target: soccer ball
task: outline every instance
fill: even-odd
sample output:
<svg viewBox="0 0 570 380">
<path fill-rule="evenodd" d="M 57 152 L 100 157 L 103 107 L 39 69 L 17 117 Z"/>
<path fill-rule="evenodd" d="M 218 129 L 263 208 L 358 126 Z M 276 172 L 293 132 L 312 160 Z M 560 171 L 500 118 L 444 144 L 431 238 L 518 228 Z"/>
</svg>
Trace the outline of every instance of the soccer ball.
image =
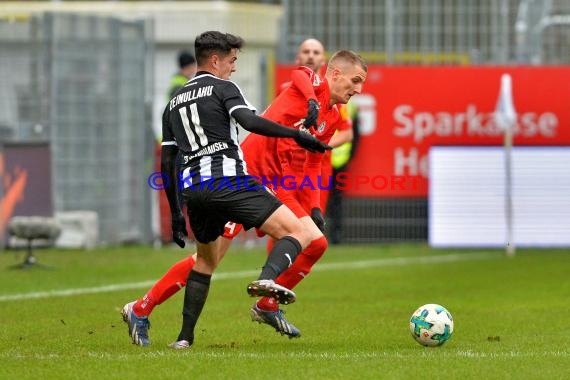
<svg viewBox="0 0 570 380">
<path fill-rule="evenodd" d="M 418 308 L 412 315 L 410 319 L 410 329 L 412 337 L 421 345 L 433 347 L 442 345 L 451 338 L 454 328 L 454 324 L 452 316 L 446 308 L 437 304 L 427 304 Z"/>
</svg>

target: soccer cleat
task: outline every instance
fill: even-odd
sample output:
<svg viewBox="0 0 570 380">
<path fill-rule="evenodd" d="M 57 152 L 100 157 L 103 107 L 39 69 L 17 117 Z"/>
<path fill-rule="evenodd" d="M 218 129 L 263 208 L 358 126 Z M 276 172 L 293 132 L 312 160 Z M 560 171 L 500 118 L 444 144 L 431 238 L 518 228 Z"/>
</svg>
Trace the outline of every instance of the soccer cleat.
<svg viewBox="0 0 570 380">
<path fill-rule="evenodd" d="M 269 325 L 273 327 L 278 332 L 282 335 L 286 335 L 290 338 L 295 338 L 301 336 L 301 332 L 284 317 L 285 311 L 281 309 L 277 311 L 265 311 L 257 307 L 255 303 L 251 309 L 251 316 L 252 320 L 260 323 L 264 323 Z"/>
<path fill-rule="evenodd" d="M 272 280 L 257 280 L 252 282 L 248 285 L 247 290 L 248 294 L 253 297 L 269 297 L 273 298 L 281 304 L 288 304 L 292 303 L 296 300 L 296 296 L 294 292 L 276 283 Z"/>
<path fill-rule="evenodd" d="M 170 348 L 179 350 L 181 349 L 185 349 L 190 348 L 190 343 L 186 340 L 181 340 L 172 343 L 167 346 Z"/>
<path fill-rule="evenodd" d="M 140 317 L 136 316 L 133 310 L 133 307 L 136 302 L 136 300 L 127 304 L 123 307 L 122 312 L 123 321 L 128 324 L 128 331 L 134 345 L 146 346 L 150 345 L 150 340 L 148 334 L 148 330 L 150 327 L 150 322 L 147 317 Z"/>
</svg>

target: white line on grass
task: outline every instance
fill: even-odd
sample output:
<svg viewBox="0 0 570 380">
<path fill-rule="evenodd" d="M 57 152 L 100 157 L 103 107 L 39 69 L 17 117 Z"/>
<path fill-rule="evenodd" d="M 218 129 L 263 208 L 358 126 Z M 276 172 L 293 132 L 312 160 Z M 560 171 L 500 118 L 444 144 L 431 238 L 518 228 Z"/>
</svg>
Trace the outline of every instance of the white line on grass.
<svg viewBox="0 0 570 380">
<path fill-rule="evenodd" d="M 352 269 L 363 269 L 375 267 L 390 266 L 398 266 L 420 264 L 447 263 L 465 261 L 485 260 L 502 257 L 496 253 L 462 253 L 456 254 L 414 257 L 390 258 L 360 261 L 352 261 L 337 263 L 328 263 L 318 264 L 313 271 L 330 271 Z M 156 280 L 150 280 L 141 282 L 117 284 L 86 288 L 76 288 L 15 294 L 9 295 L 0 295 L 0 302 L 58 297 L 64 297 L 87 294 L 93 294 L 127 290 L 136 289 L 144 289 L 152 286 Z M 248 271 L 227 272 L 214 274 L 213 280 L 217 280 L 247 278 L 253 277 L 259 274 L 259 270 L 250 270 Z"/>
<path fill-rule="evenodd" d="M 168 357 L 171 353 L 177 356 L 182 355 L 190 356 L 196 360 L 205 359 L 218 359 L 265 360 L 277 361 L 287 359 L 338 361 L 374 359 L 399 359 L 410 360 L 442 358 L 479 359 L 483 358 L 494 359 L 509 359 L 518 358 L 533 359 L 556 358 L 570 358 L 570 351 L 515 351 L 497 352 L 465 351 L 461 350 L 455 351 L 427 350 L 422 352 L 415 350 L 401 351 L 345 352 L 322 352 L 318 353 L 305 351 L 280 353 L 229 351 L 196 351 L 192 350 L 180 351 L 165 349 L 161 351 L 139 351 L 135 354 L 121 354 L 106 352 L 87 352 L 87 357 L 115 361 L 128 361 L 141 357 L 152 359 Z M 40 354 L 34 353 L 26 354 L 10 352 L 0 352 L 0 359 L 35 360 L 42 360 L 51 361 L 60 359 L 69 361 L 70 355 L 54 354 Z"/>
</svg>

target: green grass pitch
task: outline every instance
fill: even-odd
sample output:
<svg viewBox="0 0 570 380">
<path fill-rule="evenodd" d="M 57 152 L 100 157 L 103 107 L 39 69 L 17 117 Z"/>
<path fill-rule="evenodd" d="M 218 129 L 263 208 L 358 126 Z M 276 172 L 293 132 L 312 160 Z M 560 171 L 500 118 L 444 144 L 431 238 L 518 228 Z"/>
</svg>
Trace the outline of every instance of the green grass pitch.
<svg viewBox="0 0 570 380">
<path fill-rule="evenodd" d="M 86 251 L 64 250 L 41 250 L 36 253 L 39 261 L 53 268 L 17 270 L 7 268 L 23 260 L 23 252 L 5 251 L 0 254 L 0 379 L 401 379 L 424 378 L 453 379 L 570 379 L 570 251 L 520 249 L 515 258 L 507 258 L 501 250 L 435 250 L 423 245 L 402 244 L 398 245 L 337 246 L 330 248 L 311 275 L 296 288 L 298 302 L 285 307 L 288 319 L 302 331 L 301 339 L 288 339 L 267 326 L 252 322 L 248 312 L 253 301 L 244 290 L 249 281 L 256 278 L 265 257 L 262 249 L 247 250 L 232 248 L 220 266 L 198 326 L 195 344 L 190 350 L 174 351 L 165 347 L 177 337 L 181 321 L 182 291 L 154 311 L 150 333 L 152 346 L 144 348 L 132 345 L 118 311 L 125 303 L 143 295 L 149 285 L 173 263 L 184 257 L 187 251 L 173 248 L 123 247 Z M 450 341 L 438 348 L 423 348 L 411 338 L 408 326 L 410 316 L 418 306 L 428 303 L 441 303 L 453 314 L 456 329 Z"/>
</svg>

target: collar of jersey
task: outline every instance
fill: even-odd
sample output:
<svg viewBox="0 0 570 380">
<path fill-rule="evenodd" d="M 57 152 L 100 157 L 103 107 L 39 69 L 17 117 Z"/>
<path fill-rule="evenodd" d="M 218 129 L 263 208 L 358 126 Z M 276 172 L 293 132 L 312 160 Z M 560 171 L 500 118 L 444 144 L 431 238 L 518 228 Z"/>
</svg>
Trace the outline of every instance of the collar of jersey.
<svg viewBox="0 0 570 380">
<path fill-rule="evenodd" d="M 198 71 L 192 79 L 196 79 L 205 76 L 209 76 L 213 78 L 214 78 L 221 80 L 225 80 L 223 79 L 218 77 L 211 73 L 207 71 Z"/>
</svg>

